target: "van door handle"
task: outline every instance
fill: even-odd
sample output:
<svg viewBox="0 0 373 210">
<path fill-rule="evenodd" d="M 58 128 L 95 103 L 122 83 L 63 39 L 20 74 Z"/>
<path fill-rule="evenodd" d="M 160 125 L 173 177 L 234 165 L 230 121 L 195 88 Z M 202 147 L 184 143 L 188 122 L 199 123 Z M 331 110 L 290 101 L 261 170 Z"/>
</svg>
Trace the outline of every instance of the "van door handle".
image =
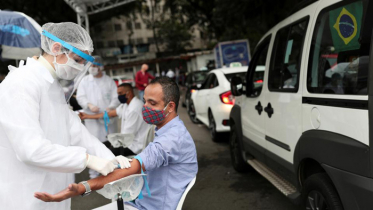
<svg viewBox="0 0 373 210">
<path fill-rule="evenodd" d="M 267 112 L 269 118 L 271 118 L 272 114 L 273 116 L 274 110 L 271 105 L 272 104 L 268 103 L 267 107 L 265 107 L 264 111 Z"/>
<path fill-rule="evenodd" d="M 255 108 L 258 112 L 260 116 L 263 110 L 263 108 L 260 102 L 260 100 L 257 105 L 256 104 Z"/>
</svg>

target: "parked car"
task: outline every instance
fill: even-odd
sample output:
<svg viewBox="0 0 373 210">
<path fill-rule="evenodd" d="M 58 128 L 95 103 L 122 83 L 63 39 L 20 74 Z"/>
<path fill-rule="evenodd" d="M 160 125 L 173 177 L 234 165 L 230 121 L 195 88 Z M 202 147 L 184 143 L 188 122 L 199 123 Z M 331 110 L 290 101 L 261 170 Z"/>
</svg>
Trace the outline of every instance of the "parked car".
<svg viewBox="0 0 373 210">
<path fill-rule="evenodd" d="M 234 102 L 233 96 L 230 90 L 230 81 L 232 77 L 239 77 L 243 80 L 245 79 L 245 75 L 248 67 L 237 67 L 235 68 L 223 68 L 210 71 L 201 87 L 196 92 L 192 94 L 191 109 L 192 111 L 194 109 L 195 118 L 204 124 L 208 126 L 210 131 L 211 135 L 213 141 L 219 141 L 226 136 L 219 133 L 226 133 L 230 131 L 229 122 L 229 114 Z"/>
<path fill-rule="evenodd" d="M 188 108 L 187 106 L 189 103 L 191 95 L 191 91 L 196 91 L 191 87 L 195 87 L 200 88 L 208 73 L 208 71 L 194 71 L 192 72 L 191 72 L 187 75 L 185 83 L 185 93 L 183 94 L 184 96 L 182 104 L 183 107 L 187 107 Z"/>
<path fill-rule="evenodd" d="M 373 208 L 373 135 L 373 98 L 367 89 L 373 90 L 373 76 L 368 74 L 372 65 L 369 55 L 373 49 L 371 44 L 373 23 L 372 14 L 373 5 L 371 1 L 359 0 L 348 1 L 332 0 L 309 1 L 309 5 L 296 12 L 267 32 L 259 42 L 249 66 L 245 82 L 239 77 L 233 77 L 231 83 L 231 91 L 235 98 L 235 103 L 229 116 L 230 134 L 230 149 L 232 164 L 236 171 L 243 172 L 253 168 L 266 178 L 285 195 L 296 203 L 303 205 L 305 209 L 335 209 L 356 210 Z M 265 66 L 263 81 L 258 85 L 256 75 L 259 66 Z"/>
</svg>

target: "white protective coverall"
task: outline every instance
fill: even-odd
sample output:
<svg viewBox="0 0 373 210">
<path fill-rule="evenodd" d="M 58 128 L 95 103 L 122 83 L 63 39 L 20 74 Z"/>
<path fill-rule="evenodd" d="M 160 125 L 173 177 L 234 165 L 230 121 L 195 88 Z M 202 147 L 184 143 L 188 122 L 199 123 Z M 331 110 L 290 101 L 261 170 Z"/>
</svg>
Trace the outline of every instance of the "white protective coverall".
<svg viewBox="0 0 373 210">
<path fill-rule="evenodd" d="M 120 103 L 118 99 L 117 91 L 117 87 L 114 81 L 102 71 L 103 76 L 100 78 L 95 78 L 90 74 L 84 77 L 79 85 L 77 92 L 77 100 L 79 104 L 84 110 L 85 113 L 90 114 L 98 114 L 92 112 L 88 107 L 88 102 L 100 108 L 99 114 L 103 112 L 108 108 L 115 109 Z M 102 142 L 105 142 L 107 133 L 105 127 L 103 119 L 85 119 L 85 125 L 88 130 Z M 117 118 L 111 118 L 108 127 L 109 133 L 117 133 Z"/>
<path fill-rule="evenodd" d="M 34 197 L 34 192 L 46 192 L 54 194 L 66 188 L 70 183 L 74 182 L 74 173 L 81 173 L 86 168 L 86 153 L 112 160 L 115 156 L 104 145 L 88 132 L 77 115 L 69 109 L 66 103 L 63 91 L 58 81 L 54 79 L 48 70 L 36 60 L 28 57 L 26 65 L 10 71 L 7 77 L 0 85 L 0 206 L 1 210 L 63 210 L 70 209 L 71 199 L 62 202 L 50 203 L 41 201 Z"/>
</svg>

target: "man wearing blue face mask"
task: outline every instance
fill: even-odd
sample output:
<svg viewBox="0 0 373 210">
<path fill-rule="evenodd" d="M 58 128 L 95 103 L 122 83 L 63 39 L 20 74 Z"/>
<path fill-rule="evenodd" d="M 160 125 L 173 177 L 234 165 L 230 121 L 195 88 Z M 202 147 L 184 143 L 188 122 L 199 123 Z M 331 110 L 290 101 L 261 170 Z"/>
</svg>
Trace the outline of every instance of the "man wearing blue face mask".
<svg viewBox="0 0 373 210">
<path fill-rule="evenodd" d="M 133 90 L 131 84 L 124 83 L 119 85 L 117 89 L 118 99 L 120 102 L 122 104 L 115 109 L 108 112 L 108 115 L 110 118 L 118 116 L 122 120 L 121 127 L 121 134 L 134 134 L 135 137 L 132 144 L 128 147 L 123 149 L 121 154 L 119 148 L 111 148 L 112 152 L 119 155 L 130 156 L 135 155 L 141 152 L 145 145 L 146 136 L 151 126 L 143 121 L 142 116 L 142 112 L 143 102 L 136 97 Z M 81 112 L 81 119 L 103 119 L 104 113 L 93 115 L 89 115 Z"/>
<path fill-rule="evenodd" d="M 145 104 L 143 107 L 143 118 L 147 123 L 156 125 L 156 129 L 154 141 L 149 144 L 143 151 L 132 160 L 131 167 L 127 169 L 117 170 L 105 177 L 100 177 L 87 181 L 92 190 L 97 190 L 102 188 L 105 184 L 133 174 L 139 174 L 143 172 L 147 174 L 145 184 L 139 197 L 133 202 L 125 203 L 125 209 L 134 210 L 142 209 L 175 210 L 181 197 L 190 181 L 196 176 L 198 169 L 197 157 L 195 145 L 193 140 L 183 123 L 177 114 L 177 109 L 180 95 L 178 86 L 172 78 L 163 77 L 154 79 L 146 88 L 144 95 Z M 72 184 L 66 189 L 54 195 L 46 193 L 36 193 L 35 196 L 43 201 L 54 202 L 63 200 L 84 193 L 84 187 L 80 184 Z"/>
</svg>

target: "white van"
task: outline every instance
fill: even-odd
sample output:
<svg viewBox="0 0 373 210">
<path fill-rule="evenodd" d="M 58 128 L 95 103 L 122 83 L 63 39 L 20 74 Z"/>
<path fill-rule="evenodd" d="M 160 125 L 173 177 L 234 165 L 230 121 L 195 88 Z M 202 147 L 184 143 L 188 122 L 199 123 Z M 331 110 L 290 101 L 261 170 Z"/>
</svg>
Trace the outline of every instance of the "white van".
<svg viewBox="0 0 373 210">
<path fill-rule="evenodd" d="M 368 74 L 373 61 L 369 56 L 373 49 L 371 46 L 373 23 L 373 2 L 366 0 L 318 0 L 293 14 L 266 33 L 257 46 L 246 76 L 246 84 L 239 77 L 231 78 L 231 92 L 235 97 L 235 104 L 230 113 L 230 148 L 233 166 L 238 171 L 246 171 L 252 167 L 265 177 L 294 202 L 303 205 L 305 209 L 344 209 L 348 210 L 373 209 L 373 91 L 373 81 L 373 74 Z M 255 73 L 258 66 L 265 66 L 262 85 L 257 85 L 258 78 Z"/>
</svg>

